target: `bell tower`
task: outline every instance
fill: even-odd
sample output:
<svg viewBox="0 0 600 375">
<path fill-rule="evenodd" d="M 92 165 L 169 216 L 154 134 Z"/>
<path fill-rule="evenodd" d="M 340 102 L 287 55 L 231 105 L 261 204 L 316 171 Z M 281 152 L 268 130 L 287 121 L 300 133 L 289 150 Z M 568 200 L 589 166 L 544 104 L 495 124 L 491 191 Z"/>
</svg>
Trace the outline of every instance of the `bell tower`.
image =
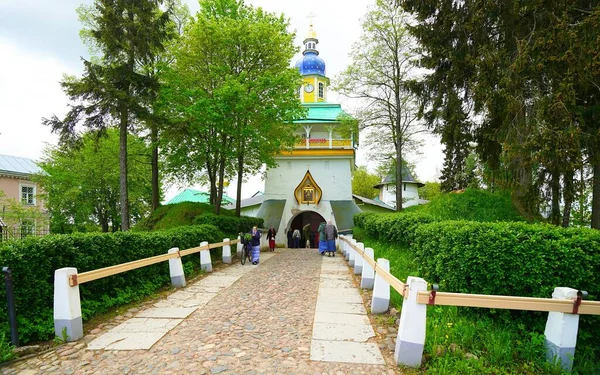
<svg viewBox="0 0 600 375">
<path fill-rule="evenodd" d="M 303 83 L 299 92 L 300 99 L 302 103 L 321 103 L 327 102 L 327 88 L 331 82 L 326 76 L 326 65 L 323 59 L 319 56 L 319 52 L 317 48 L 318 40 L 316 32 L 311 21 L 307 35 L 303 42 L 304 46 L 303 57 L 297 61 L 296 66 L 303 77 Z"/>
</svg>

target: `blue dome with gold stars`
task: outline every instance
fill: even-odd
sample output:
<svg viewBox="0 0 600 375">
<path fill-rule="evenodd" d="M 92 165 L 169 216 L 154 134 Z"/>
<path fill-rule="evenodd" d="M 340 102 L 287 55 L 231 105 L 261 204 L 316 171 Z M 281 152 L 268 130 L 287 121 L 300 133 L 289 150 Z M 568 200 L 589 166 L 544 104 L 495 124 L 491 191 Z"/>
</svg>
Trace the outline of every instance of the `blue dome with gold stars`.
<svg viewBox="0 0 600 375">
<path fill-rule="evenodd" d="M 300 70 L 301 75 L 311 75 L 315 74 L 317 75 L 326 76 L 325 71 L 326 67 L 325 63 L 323 59 L 319 57 L 317 53 L 310 51 L 305 51 L 304 56 L 297 61 L 295 67 Z"/>
</svg>

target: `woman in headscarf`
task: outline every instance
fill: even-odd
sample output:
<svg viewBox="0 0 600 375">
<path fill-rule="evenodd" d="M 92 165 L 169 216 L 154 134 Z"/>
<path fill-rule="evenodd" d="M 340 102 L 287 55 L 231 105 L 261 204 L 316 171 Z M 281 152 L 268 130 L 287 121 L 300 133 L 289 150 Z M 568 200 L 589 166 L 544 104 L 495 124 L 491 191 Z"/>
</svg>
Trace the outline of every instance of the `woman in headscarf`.
<svg viewBox="0 0 600 375">
<path fill-rule="evenodd" d="M 327 250 L 327 243 L 326 236 L 325 232 L 326 222 L 321 222 L 318 228 L 319 243 L 319 247 L 318 247 L 320 255 L 324 255 Z"/>
<path fill-rule="evenodd" d="M 273 252 L 276 245 L 275 242 L 276 231 L 271 224 L 269 231 L 268 229 L 267 237 L 270 251 Z"/>
<path fill-rule="evenodd" d="M 255 265 L 259 263 L 260 251 L 260 245 L 261 233 L 258 229 L 257 226 L 253 226 L 251 234 L 252 236 L 251 243 L 252 247 L 251 258 L 252 264 Z"/>
</svg>

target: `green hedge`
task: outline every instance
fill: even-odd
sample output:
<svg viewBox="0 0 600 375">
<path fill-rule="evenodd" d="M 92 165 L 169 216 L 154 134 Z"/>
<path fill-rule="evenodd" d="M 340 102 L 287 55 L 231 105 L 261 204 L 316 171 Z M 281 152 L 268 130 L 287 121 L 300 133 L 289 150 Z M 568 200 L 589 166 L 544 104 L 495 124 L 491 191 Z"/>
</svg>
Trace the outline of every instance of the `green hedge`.
<svg viewBox="0 0 600 375">
<path fill-rule="evenodd" d="M 446 221 L 423 225 L 416 229 L 416 236 L 413 248 L 419 265 L 420 275 L 430 282 L 440 282 L 441 290 L 465 293 L 502 294 L 520 296 L 550 297 L 554 287 L 562 286 L 585 290 L 597 298 L 600 291 L 600 231 L 577 228 L 566 229 L 549 225 L 518 223 L 482 223 L 462 221 Z"/>
<path fill-rule="evenodd" d="M 250 232 L 254 225 L 261 227 L 263 226 L 264 219 L 260 218 L 244 216 L 239 217 L 233 216 L 216 215 L 212 213 L 205 212 L 200 215 L 195 217 L 193 220 L 194 224 L 212 224 L 219 228 L 225 233 L 231 236 L 237 236 L 241 232 Z"/>
<path fill-rule="evenodd" d="M 166 253 L 172 247 L 183 249 L 198 246 L 202 241 L 219 242 L 223 239 L 223 234 L 213 225 L 200 225 L 147 233 L 120 232 L 112 234 L 93 233 L 64 235 L 52 235 L 36 238 L 30 237 L 23 240 L 3 244 L 0 248 L 0 266 L 7 266 L 12 270 L 13 275 L 19 335 L 22 344 L 52 339 L 54 335 L 53 320 L 53 279 L 55 270 L 64 267 L 74 267 L 83 272 L 162 254 Z M 105 312 L 111 307 L 139 300 L 171 282 L 167 261 L 158 264 L 93 281 L 80 286 L 82 312 L 84 321 L 99 313 Z M 10 337 L 5 302 L 0 302 L 0 334 Z M 184 257 L 183 261 L 199 263 L 199 254 L 195 254 Z M 3 286 L 0 290 L 0 300 L 6 301 L 5 290 Z M 219 256 L 220 249 L 211 249 L 213 259 Z"/>
<path fill-rule="evenodd" d="M 434 218 L 430 215 L 418 213 L 396 213 L 384 214 L 362 213 L 354 216 L 354 222 L 356 226 L 364 230 L 367 235 L 386 241 L 403 244 L 404 245 L 409 245 L 414 241 L 415 231 L 419 225 L 433 222 Z"/>
</svg>

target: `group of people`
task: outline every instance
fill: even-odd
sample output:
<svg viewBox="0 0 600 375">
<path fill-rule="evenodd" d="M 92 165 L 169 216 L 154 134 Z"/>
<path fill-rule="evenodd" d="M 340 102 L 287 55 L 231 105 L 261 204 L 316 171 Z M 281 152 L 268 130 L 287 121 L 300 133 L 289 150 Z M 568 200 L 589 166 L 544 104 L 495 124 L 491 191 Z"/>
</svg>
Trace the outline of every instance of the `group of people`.
<svg viewBox="0 0 600 375">
<path fill-rule="evenodd" d="M 328 256 L 335 256 L 336 248 L 336 240 L 338 236 L 337 228 L 333 225 L 331 221 L 326 222 L 328 223 L 322 222 L 319 226 L 318 230 L 319 236 L 319 252 L 322 256 L 327 252 Z"/>
<path fill-rule="evenodd" d="M 328 256 L 335 256 L 336 246 L 335 240 L 338 238 L 337 228 L 330 221 L 320 223 L 318 228 L 319 248 L 319 253 L 324 256 L 327 251 Z M 259 263 L 260 253 L 260 241 L 262 233 L 256 226 L 253 226 L 251 233 L 251 239 L 250 243 L 251 249 L 251 262 L 255 265 Z M 293 230 L 290 228 L 286 230 L 288 242 L 288 248 L 299 248 L 301 236 L 301 232 L 297 228 Z M 270 251 L 273 252 L 275 248 L 275 244 L 276 230 L 271 225 L 267 233 L 267 238 Z"/>
</svg>

